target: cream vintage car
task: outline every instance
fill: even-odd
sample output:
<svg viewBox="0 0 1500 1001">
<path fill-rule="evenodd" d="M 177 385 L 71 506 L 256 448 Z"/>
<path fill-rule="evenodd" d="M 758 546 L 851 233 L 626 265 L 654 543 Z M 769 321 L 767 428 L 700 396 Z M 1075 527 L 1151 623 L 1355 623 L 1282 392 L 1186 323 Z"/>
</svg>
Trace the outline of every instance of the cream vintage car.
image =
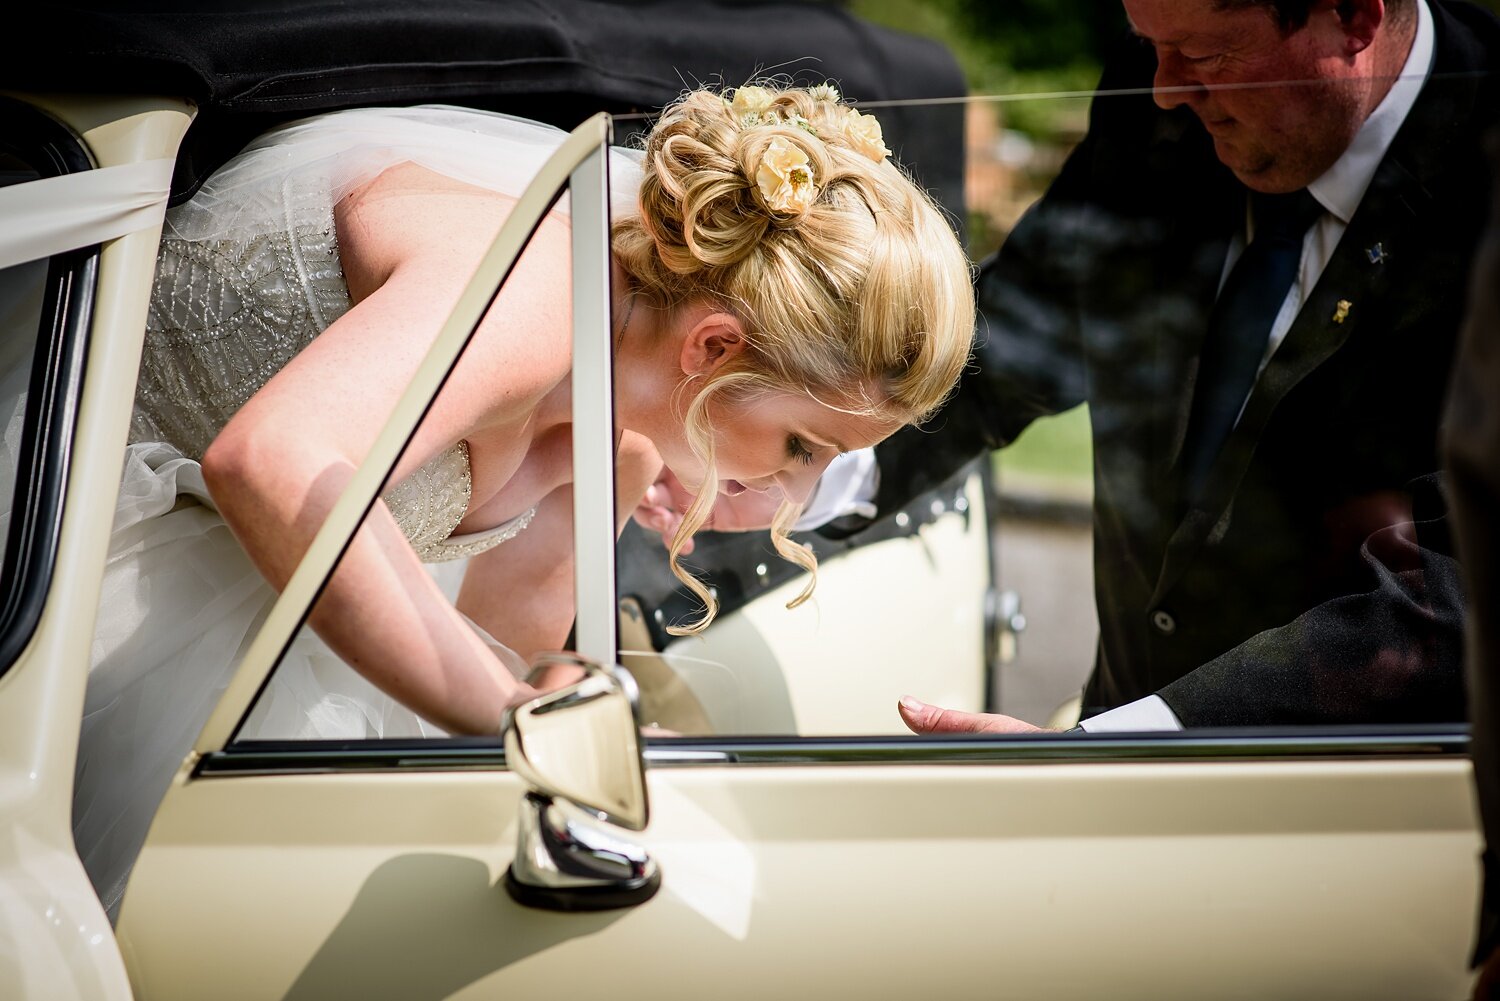
<svg viewBox="0 0 1500 1001">
<path fill-rule="evenodd" d="M 1479 847 L 1461 725 L 921 739 L 903 734 L 892 703 L 917 678 L 932 699 L 975 710 L 987 706 L 986 592 L 991 586 L 983 477 L 974 473 L 926 499 L 902 528 L 827 559 L 817 618 L 787 618 L 774 585 L 686 647 L 663 644 L 650 628 L 651 610 L 618 586 L 611 512 L 588 499 L 612 496 L 605 240 L 607 114 L 631 101 L 597 47 L 640 18 L 605 3 L 557 4 L 592 41 L 543 60 L 548 41 L 528 36 L 525 70 L 499 60 L 469 72 L 419 43 L 506 45 L 524 23 L 544 36 L 554 21 L 439 4 L 412 21 L 390 2 L 357 12 L 289 5 L 282 15 L 56 14 L 46 30 L 73 33 L 62 53 L 96 60 L 73 88 L 37 68 L 1 71 L 6 226 L 29 226 L 25 248 L 5 239 L 6 409 L 5 459 L 16 484 L 8 505 L 0 630 L 0 997 L 47 999 L 673 997 L 1434 998 L 1464 996 Z M 362 82 L 387 103 L 550 91 L 582 122 L 517 208 L 377 445 L 271 613 L 163 801 L 112 927 L 72 845 L 70 792 L 96 609 L 164 202 L 173 176 L 268 121 L 371 99 Z M 577 682 L 510 714 L 494 738 L 279 743 L 235 738 L 261 687 L 530 229 L 565 184 L 574 203 L 576 392 L 577 656 L 555 659 Z M 808 30 L 767 53 L 832 41 L 873 47 L 838 73 L 851 93 L 884 96 L 876 66 L 902 42 L 827 8 L 762 5 Z M 222 71 L 238 49 L 307 62 L 308 72 Z M 407 62 L 375 42 L 401 32 L 424 56 Z M 694 14 L 716 30 L 748 14 L 733 7 Z M 641 738 L 640 721 L 683 734 Z"/>
</svg>

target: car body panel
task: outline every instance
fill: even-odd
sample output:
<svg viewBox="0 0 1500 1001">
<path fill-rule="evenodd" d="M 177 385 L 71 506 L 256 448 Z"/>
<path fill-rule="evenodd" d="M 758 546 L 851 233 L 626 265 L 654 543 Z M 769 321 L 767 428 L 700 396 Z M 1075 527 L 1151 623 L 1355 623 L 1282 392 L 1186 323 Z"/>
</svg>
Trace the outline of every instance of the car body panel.
<svg viewBox="0 0 1500 1001">
<path fill-rule="evenodd" d="M 655 767 L 648 773 L 654 818 L 641 840 L 662 865 L 663 890 L 640 908 L 597 914 L 556 914 L 521 908 L 497 884 L 513 852 L 520 781 L 506 772 L 485 770 L 204 777 L 179 783 L 163 808 L 126 899 L 119 931 L 139 998 L 220 998 L 634 996 L 665 998 L 860 997 L 1385 998 L 1406 1000 L 1460 996 L 1477 847 L 1465 760 L 1439 760 L 1042 763 Z"/>
<path fill-rule="evenodd" d="M 814 599 L 796 610 L 785 607 L 803 589 L 800 577 L 781 585 L 716 621 L 704 634 L 675 640 L 660 655 L 676 682 L 691 692 L 692 712 L 683 712 L 679 702 L 657 711 L 658 677 L 637 653 L 621 657 L 641 683 L 646 722 L 692 733 L 854 735 L 907 732 L 895 710 L 896 699 L 913 690 L 940 705 L 967 711 L 986 710 L 985 597 L 991 581 L 983 489 L 978 474 L 968 476 L 956 496 L 933 500 L 935 516 L 912 534 L 859 546 L 821 564 Z M 643 636 L 621 648 L 638 651 L 649 645 Z M 914 623 L 926 628 L 892 628 L 892 623 Z"/>
</svg>

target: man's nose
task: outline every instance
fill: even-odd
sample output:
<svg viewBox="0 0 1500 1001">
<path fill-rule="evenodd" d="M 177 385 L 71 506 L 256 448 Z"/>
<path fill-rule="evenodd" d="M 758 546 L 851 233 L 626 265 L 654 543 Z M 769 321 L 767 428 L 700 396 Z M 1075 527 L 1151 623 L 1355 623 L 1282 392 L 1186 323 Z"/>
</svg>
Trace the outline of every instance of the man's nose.
<svg viewBox="0 0 1500 1001">
<path fill-rule="evenodd" d="M 1157 66 L 1153 80 L 1153 99 L 1162 109 L 1169 110 L 1185 104 L 1190 104 L 1201 90 L 1201 84 L 1186 71 L 1187 67 L 1181 56 L 1173 52 L 1165 52 L 1157 48 Z"/>
</svg>

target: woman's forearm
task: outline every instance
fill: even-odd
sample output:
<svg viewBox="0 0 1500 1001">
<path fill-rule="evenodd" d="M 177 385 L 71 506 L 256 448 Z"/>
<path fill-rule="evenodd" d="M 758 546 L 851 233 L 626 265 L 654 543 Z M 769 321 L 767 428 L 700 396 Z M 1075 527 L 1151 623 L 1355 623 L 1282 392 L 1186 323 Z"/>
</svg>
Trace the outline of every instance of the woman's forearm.
<svg viewBox="0 0 1500 1001">
<path fill-rule="evenodd" d="M 321 638 L 356 671 L 419 715 L 454 733 L 495 733 L 504 707 L 523 694 L 523 687 L 466 623 L 428 575 L 383 502 L 378 502 L 359 530 L 309 618 Z M 224 518 L 264 577 L 277 589 L 283 588 L 355 470 L 349 461 L 285 442 L 253 441 L 256 436 L 244 435 L 215 442 L 204 459 L 204 476 Z"/>
</svg>

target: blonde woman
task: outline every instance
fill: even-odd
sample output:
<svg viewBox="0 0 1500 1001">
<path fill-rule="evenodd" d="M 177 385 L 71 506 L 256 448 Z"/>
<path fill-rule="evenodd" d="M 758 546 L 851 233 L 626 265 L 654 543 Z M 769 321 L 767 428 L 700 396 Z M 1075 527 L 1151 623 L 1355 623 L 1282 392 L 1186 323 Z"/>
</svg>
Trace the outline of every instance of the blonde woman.
<svg viewBox="0 0 1500 1001">
<path fill-rule="evenodd" d="M 521 189 L 563 137 L 555 128 L 457 108 L 359 109 L 302 121 L 260 138 L 167 217 L 90 693 L 83 745 L 79 840 L 108 904 L 118 843 L 89 858 L 90 824 L 111 831 L 124 802 L 148 815 L 276 588 L 284 583 L 359 462 Z M 785 535 L 820 472 L 838 452 L 869 446 L 934 409 L 951 389 L 968 354 L 973 315 L 969 268 L 947 221 L 888 155 L 876 119 L 849 108 L 832 88 L 745 87 L 731 93 L 692 91 L 664 110 L 640 153 L 612 161 L 619 506 L 622 522 L 665 466 L 698 497 L 674 537 L 673 562 L 719 495 L 758 490 L 786 498 L 774 533 L 782 555 L 811 567 L 812 557 Z M 325 591 L 306 635 L 283 663 L 249 725 L 256 736 L 345 737 L 493 732 L 505 706 L 528 693 L 520 677 L 532 652 L 562 646 L 571 621 L 569 222 L 564 207 L 540 227 Z M 141 783 L 103 782 L 103 760 L 158 758 L 163 768 L 129 766 Z M 423 563 L 466 558 L 462 580 L 445 592 Z M 108 784 L 113 805 L 88 801 Z"/>
</svg>

